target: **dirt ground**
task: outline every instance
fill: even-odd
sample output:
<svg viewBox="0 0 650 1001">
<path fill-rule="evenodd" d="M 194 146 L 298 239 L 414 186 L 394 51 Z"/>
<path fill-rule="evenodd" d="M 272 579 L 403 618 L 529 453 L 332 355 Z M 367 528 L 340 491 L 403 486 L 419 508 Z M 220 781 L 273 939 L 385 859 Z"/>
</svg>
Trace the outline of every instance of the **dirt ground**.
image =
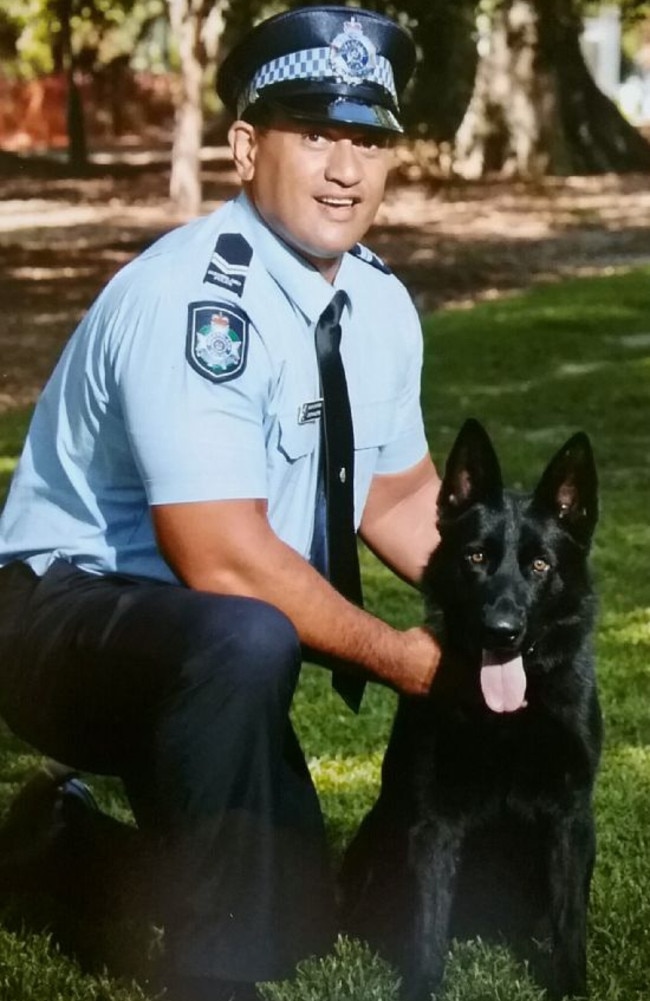
<svg viewBox="0 0 650 1001">
<path fill-rule="evenodd" d="M 540 184 L 447 182 L 432 184 L 393 178 L 377 221 L 366 242 L 386 260 L 407 285 L 421 310 L 503 295 L 537 281 L 547 281 L 574 274 L 596 274 L 650 261 L 650 175 L 610 175 L 594 178 L 549 179 Z M 167 199 L 168 170 L 165 155 L 136 151 L 97 158 L 85 177 L 68 177 L 64 168 L 40 159 L 13 164 L 0 160 L 0 410 L 33 402 L 62 346 L 94 296 L 113 273 L 160 234 L 184 220 L 174 214 Z M 238 189 L 225 149 L 217 148 L 204 151 L 204 209 L 209 212 Z"/>
</svg>

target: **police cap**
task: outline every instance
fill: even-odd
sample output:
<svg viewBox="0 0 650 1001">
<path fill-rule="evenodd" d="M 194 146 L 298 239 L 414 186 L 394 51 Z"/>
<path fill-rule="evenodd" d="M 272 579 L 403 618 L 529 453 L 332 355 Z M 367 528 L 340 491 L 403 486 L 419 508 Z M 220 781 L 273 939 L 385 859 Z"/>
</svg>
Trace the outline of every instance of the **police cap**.
<svg viewBox="0 0 650 1001">
<path fill-rule="evenodd" d="M 399 98 L 414 69 L 415 48 L 410 34 L 386 16 L 362 9 L 328 5 L 299 8 L 281 13 L 259 24 L 234 47 L 222 64 L 217 75 L 217 91 L 224 104 L 235 117 L 256 121 L 263 107 L 276 116 L 322 124 L 351 124 L 384 132 L 401 133 Z"/>
</svg>

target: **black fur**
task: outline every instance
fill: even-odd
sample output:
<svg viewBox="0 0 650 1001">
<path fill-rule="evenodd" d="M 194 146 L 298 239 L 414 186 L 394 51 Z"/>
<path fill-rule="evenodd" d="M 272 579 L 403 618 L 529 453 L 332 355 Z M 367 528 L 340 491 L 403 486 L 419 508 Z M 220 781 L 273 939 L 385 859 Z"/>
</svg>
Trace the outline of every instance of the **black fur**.
<svg viewBox="0 0 650 1001">
<path fill-rule="evenodd" d="M 341 879 L 345 930 L 368 941 L 401 969 L 404 998 L 420 1001 L 440 988 L 450 937 L 506 940 L 525 959 L 552 1000 L 586 994 L 586 919 L 595 848 L 592 791 L 603 738 L 591 643 L 595 603 L 586 559 L 597 518 L 597 478 L 588 436 L 576 433 L 551 460 L 533 494 L 519 495 L 503 489 L 498 460 L 485 430 L 473 419 L 462 427 L 448 459 L 438 502 L 440 542 L 422 578 L 430 623 L 443 638 L 444 658 L 428 698 L 401 698 L 384 762 L 380 797 L 362 824 L 344 859 Z M 526 687 L 524 704 L 514 711 L 498 712 L 487 706 L 479 681 L 482 653 L 487 649 L 500 661 L 522 655 Z"/>
</svg>

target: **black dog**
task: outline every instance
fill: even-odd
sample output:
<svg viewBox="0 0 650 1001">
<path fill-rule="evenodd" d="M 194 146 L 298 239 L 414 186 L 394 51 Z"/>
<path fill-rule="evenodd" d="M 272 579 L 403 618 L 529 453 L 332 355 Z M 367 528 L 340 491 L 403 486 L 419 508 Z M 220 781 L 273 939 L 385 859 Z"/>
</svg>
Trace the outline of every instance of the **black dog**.
<svg viewBox="0 0 650 1001">
<path fill-rule="evenodd" d="M 592 792 L 603 737 L 590 640 L 595 604 L 586 561 L 597 518 L 597 478 L 589 439 L 576 433 L 552 459 L 531 496 L 504 491 L 498 459 L 481 424 L 469 419 L 460 432 L 448 459 L 438 502 L 440 542 L 422 578 L 430 622 L 443 639 L 444 658 L 428 698 L 401 698 L 383 767 L 381 794 L 346 854 L 341 875 L 345 930 L 368 941 L 401 969 L 404 998 L 421 1000 L 440 987 L 449 938 L 481 936 L 508 942 L 529 965 L 552 999 L 586 994 L 586 917 L 595 849 Z"/>
</svg>

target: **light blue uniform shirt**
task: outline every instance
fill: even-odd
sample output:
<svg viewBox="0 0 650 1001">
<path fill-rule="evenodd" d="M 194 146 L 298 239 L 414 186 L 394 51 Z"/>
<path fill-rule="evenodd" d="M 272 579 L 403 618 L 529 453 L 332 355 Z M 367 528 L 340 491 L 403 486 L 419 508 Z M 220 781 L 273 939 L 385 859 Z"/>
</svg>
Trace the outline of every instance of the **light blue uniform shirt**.
<svg viewBox="0 0 650 1001">
<path fill-rule="evenodd" d="M 38 402 L 0 524 L 0 565 L 20 558 L 41 575 L 55 558 L 63 558 L 89 572 L 113 572 L 176 581 L 156 546 L 149 505 L 241 498 L 267 498 L 270 524 L 282 540 L 308 559 L 310 549 L 318 472 L 320 391 L 313 328 L 337 288 L 345 289 L 350 301 L 342 316 L 342 349 L 352 409 L 355 439 L 355 517 L 358 526 L 373 475 L 400 472 L 422 459 L 427 450 L 419 401 L 422 340 L 417 313 L 403 285 L 366 251 L 345 254 L 333 287 L 268 229 L 243 194 L 212 214 L 169 233 L 118 273 L 99 296 L 69 341 Z"/>
</svg>

